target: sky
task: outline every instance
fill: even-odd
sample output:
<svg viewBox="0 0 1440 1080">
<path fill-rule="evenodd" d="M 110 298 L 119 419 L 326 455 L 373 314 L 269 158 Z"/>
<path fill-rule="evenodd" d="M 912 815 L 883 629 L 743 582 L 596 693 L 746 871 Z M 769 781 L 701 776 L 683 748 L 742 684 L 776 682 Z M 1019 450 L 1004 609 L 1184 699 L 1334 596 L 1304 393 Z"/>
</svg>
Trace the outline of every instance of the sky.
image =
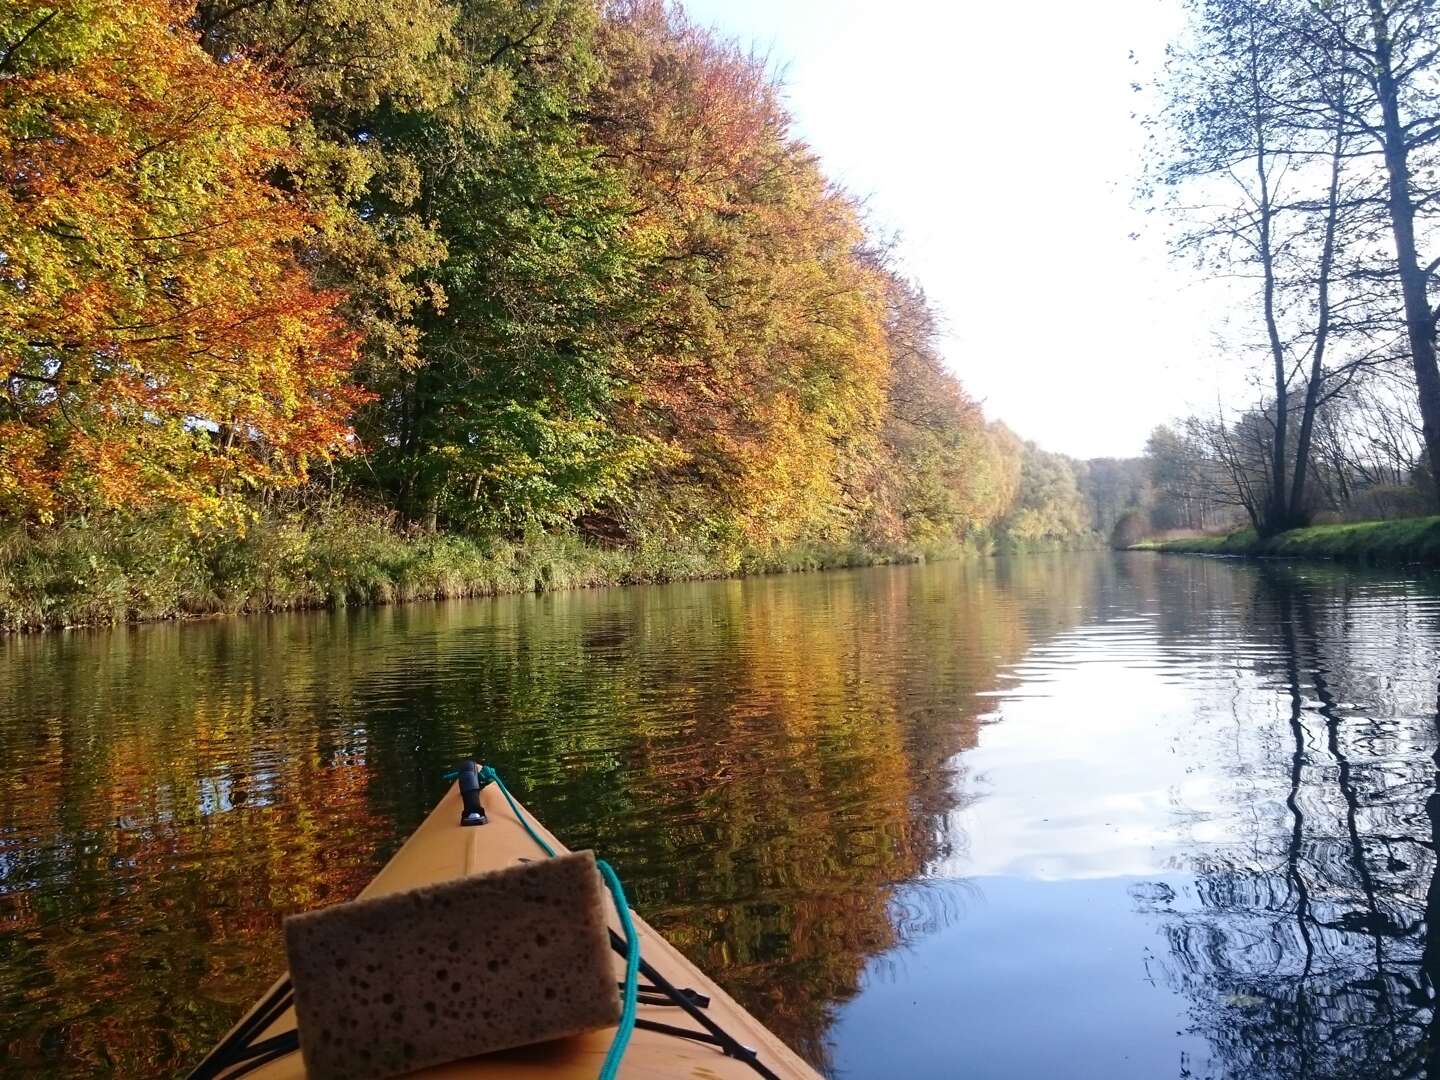
<svg viewBox="0 0 1440 1080">
<path fill-rule="evenodd" d="M 1216 335 L 1227 301 L 1192 268 L 1167 255 L 1164 220 L 1136 203 L 1145 135 L 1139 116 L 1154 105 L 1148 87 L 1181 20 L 1178 0 L 1105 0 L 1097 4 L 1036 0 L 1030 3 L 967 3 L 950 0 L 685 0 L 692 19 L 755 48 L 782 72 L 797 133 L 817 151 L 829 176 L 863 199 L 876 227 L 898 236 L 901 266 L 920 282 L 946 321 L 943 349 L 947 362 L 988 413 L 1046 448 L 1082 457 L 1137 455 L 1154 426 L 1234 394 L 1235 361 L 1220 361 Z"/>
</svg>

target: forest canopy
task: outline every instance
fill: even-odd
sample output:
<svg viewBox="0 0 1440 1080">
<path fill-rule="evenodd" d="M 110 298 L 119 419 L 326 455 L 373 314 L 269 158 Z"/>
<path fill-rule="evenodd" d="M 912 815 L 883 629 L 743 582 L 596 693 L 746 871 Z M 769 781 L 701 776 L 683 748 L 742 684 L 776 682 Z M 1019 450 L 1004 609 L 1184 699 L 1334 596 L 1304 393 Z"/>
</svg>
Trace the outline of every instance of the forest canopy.
<svg viewBox="0 0 1440 1080">
<path fill-rule="evenodd" d="M 1075 462 L 1042 453 L 986 419 L 941 356 L 939 315 L 793 128 L 768 64 L 657 0 L 333 0 L 15 0 L 0 15 L 0 523 L 25 532 L 141 518 L 183 521 L 190 532 L 241 533 L 276 507 L 340 500 L 407 530 L 511 538 L 558 530 L 609 546 L 677 540 L 728 553 L 821 542 L 890 550 L 985 542 L 1001 533 L 1031 543 L 1089 535 Z"/>
</svg>

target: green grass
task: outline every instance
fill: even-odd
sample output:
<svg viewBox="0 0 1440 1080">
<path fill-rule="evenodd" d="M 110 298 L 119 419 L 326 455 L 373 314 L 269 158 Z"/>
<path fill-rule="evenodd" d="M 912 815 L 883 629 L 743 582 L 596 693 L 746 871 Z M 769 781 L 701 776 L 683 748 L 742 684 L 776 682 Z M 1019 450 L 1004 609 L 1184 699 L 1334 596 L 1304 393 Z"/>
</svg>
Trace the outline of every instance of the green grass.
<svg viewBox="0 0 1440 1080">
<path fill-rule="evenodd" d="M 1413 562 L 1440 563 L 1440 516 L 1398 520 L 1322 525 L 1294 530 L 1261 540 L 1251 528 L 1227 535 L 1143 542 L 1133 549 L 1198 554 L 1342 559 L 1363 562 Z"/>
<path fill-rule="evenodd" d="M 243 533 L 194 534 L 180 522 L 155 520 L 72 521 L 50 529 L 16 528 L 0 531 L 0 632 L 123 623 L 181 617 L 389 603 L 417 600 L 745 575 L 811 571 L 949 556 L 953 551 L 872 550 L 845 544 L 812 544 L 768 551 L 705 548 L 676 537 L 651 537 L 619 549 L 588 544 L 575 535 L 538 533 L 517 542 L 403 530 L 381 513 L 338 502 L 322 507 L 266 511 Z"/>
</svg>

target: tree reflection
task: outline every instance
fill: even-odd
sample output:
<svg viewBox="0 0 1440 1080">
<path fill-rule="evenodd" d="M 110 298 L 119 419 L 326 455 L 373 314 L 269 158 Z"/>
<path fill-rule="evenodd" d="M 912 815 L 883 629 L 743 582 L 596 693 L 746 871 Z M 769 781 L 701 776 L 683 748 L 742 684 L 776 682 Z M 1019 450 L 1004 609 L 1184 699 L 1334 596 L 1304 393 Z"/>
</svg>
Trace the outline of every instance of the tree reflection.
<svg viewBox="0 0 1440 1080">
<path fill-rule="evenodd" d="M 865 961 L 926 924 L 890 903 L 893 889 L 964 841 L 944 824 L 955 804 L 957 755 L 974 742 L 999 670 L 1094 606 L 1105 556 L 909 568 L 216 622 L 0 642 L 0 1039 L 7 1067 L 31 1073 L 165 1075 L 191 1064 L 283 966 L 278 926 L 283 914 L 352 897 L 441 794 L 443 772 L 462 755 L 483 754 L 567 843 L 599 848 L 620 870 L 639 910 L 813 1062 L 826 1064 L 825 1033 L 835 1007 L 856 991 Z"/>
<path fill-rule="evenodd" d="M 1440 876 L 1435 855 L 1440 837 L 1434 655 L 1416 642 L 1411 605 L 1380 604 L 1351 582 L 1329 588 L 1273 565 L 1260 570 L 1244 617 L 1257 639 L 1277 646 L 1262 671 L 1283 693 L 1286 752 L 1272 757 L 1289 765 L 1284 785 L 1254 802 L 1252 842 L 1243 846 L 1207 846 L 1195 858 L 1197 909 L 1172 915 L 1158 908 L 1171 949 L 1169 979 L 1192 999 L 1194 1024 L 1209 1040 L 1220 1075 L 1252 1078 L 1440 1077 L 1434 994 L 1440 971 Z M 1410 715 L 1400 686 L 1430 686 L 1423 710 Z M 1390 693 L 1374 692 L 1375 655 L 1389 657 Z"/>
</svg>

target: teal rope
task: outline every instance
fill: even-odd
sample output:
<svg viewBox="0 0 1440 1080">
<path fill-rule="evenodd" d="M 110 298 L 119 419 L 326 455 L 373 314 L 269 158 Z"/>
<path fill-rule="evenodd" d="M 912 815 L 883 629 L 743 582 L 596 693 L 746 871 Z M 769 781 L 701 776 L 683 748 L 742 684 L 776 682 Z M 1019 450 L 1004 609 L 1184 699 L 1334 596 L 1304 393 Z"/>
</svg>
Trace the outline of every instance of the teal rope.
<svg viewBox="0 0 1440 1080">
<path fill-rule="evenodd" d="M 626 972 L 624 985 L 622 1015 L 598 1079 L 613 1080 L 617 1077 L 622 1060 L 635 1027 L 637 1007 L 638 979 L 640 956 L 639 942 L 623 887 L 618 876 L 605 860 L 597 860 L 597 866 L 604 877 L 609 888 L 621 922 L 626 942 Z"/>
<path fill-rule="evenodd" d="M 494 783 L 501 792 L 513 813 L 531 839 L 552 859 L 558 853 L 538 833 L 529 823 L 496 770 L 488 765 L 481 765 L 479 775 L 482 787 L 487 783 Z"/>
<path fill-rule="evenodd" d="M 617 874 L 607 862 L 597 859 L 596 864 L 610 892 L 620 920 L 626 943 L 626 968 L 621 1019 L 597 1080 L 616 1080 L 622 1060 L 634 1030 L 636 1018 L 640 953 L 639 942 L 623 887 Z M 552 859 L 557 852 L 531 825 L 495 769 L 484 764 L 479 771 L 480 783 L 494 783 L 505 799 L 515 817 L 532 840 Z"/>
</svg>

